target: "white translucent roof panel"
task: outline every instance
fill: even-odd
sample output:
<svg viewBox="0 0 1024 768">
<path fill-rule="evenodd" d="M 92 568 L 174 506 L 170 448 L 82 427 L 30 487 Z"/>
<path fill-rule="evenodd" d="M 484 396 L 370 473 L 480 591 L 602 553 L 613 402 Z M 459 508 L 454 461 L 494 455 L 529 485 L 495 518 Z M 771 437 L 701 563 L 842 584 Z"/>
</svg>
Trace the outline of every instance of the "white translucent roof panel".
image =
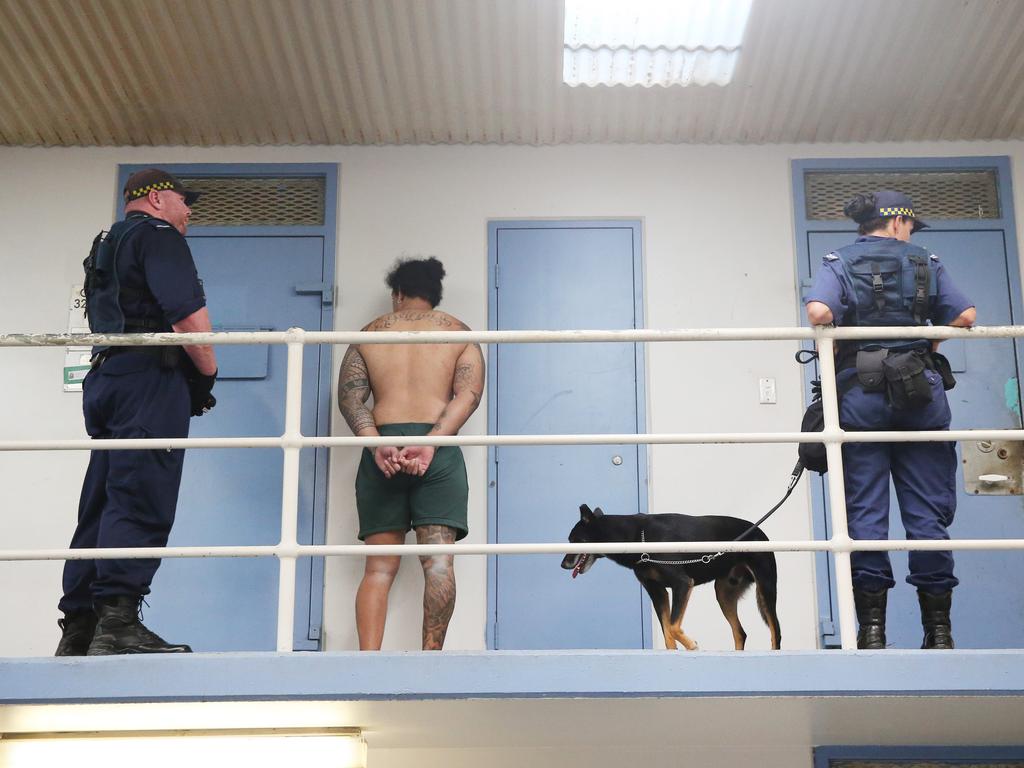
<svg viewBox="0 0 1024 768">
<path fill-rule="evenodd" d="M 565 53 L 563 79 L 565 83 L 575 86 L 620 85 L 659 86 L 684 85 L 725 85 L 731 81 L 738 59 L 738 51 L 706 51 L 668 50 L 663 48 L 634 50 L 601 48 L 596 50 L 586 49 Z"/>
<path fill-rule="evenodd" d="M 615 0 L 566 0 L 563 66 L 563 79 L 569 85 L 725 85 L 732 79 L 753 0 L 635 0 L 628 4 Z"/>
</svg>

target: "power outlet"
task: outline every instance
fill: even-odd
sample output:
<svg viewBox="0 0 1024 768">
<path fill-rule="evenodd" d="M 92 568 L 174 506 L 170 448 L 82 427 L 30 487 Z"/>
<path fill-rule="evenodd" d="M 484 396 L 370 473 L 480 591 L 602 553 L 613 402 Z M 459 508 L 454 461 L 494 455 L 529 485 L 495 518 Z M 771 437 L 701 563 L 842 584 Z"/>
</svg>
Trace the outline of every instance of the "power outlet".
<svg viewBox="0 0 1024 768">
<path fill-rule="evenodd" d="M 759 378 L 759 400 L 760 404 L 776 404 L 777 400 L 776 391 L 776 382 L 774 378 Z"/>
</svg>

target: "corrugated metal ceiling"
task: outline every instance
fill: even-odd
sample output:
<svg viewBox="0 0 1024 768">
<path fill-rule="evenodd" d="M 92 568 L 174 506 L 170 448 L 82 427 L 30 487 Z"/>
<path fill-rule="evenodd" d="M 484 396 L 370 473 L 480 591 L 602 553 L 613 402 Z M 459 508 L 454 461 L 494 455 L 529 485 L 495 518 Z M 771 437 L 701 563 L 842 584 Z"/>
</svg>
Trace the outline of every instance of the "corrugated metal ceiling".
<svg viewBox="0 0 1024 768">
<path fill-rule="evenodd" d="M 1015 0 L 755 0 L 733 80 L 728 86 L 570 87 L 562 82 L 563 18 L 559 0 L 135 0 L 0 0 L 0 145 L 152 145 L 661 142 L 742 143 L 1024 138 L 1024 2 Z"/>
</svg>

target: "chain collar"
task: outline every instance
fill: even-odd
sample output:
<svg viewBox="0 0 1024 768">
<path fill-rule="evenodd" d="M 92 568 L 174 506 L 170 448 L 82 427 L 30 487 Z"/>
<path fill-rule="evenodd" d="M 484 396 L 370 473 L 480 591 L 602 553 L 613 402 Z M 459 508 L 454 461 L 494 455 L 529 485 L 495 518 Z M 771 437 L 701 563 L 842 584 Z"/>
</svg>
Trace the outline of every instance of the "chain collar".
<svg viewBox="0 0 1024 768">
<path fill-rule="evenodd" d="M 699 564 L 707 565 L 725 553 L 721 552 L 713 554 L 708 554 L 698 558 L 686 560 L 670 561 L 652 559 L 648 553 L 645 552 L 640 554 L 640 559 L 635 567 L 645 564 L 682 565 Z M 644 531 L 641 527 L 640 536 L 641 543 L 646 543 Z"/>
</svg>

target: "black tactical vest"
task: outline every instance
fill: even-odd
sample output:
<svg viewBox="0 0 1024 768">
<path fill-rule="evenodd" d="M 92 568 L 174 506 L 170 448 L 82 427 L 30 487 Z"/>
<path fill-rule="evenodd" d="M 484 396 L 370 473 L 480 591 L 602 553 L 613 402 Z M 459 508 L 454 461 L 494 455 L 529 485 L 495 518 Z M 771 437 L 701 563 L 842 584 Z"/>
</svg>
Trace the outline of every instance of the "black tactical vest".
<svg viewBox="0 0 1024 768">
<path fill-rule="evenodd" d="M 862 241 L 839 249 L 833 253 L 838 258 L 853 312 L 853 324 L 860 327 L 885 326 L 922 326 L 927 324 L 931 304 L 937 293 L 936 279 L 937 265 L 926 250 L 918 246 L 892 239 Z M 858 347 L 872 346 L 897 347 L 919 340 L 910 339 L 859 342 Z"/>
<path fill-rule="evenodd" d="M 162 320 L 151 317 L 125 317 L 121 302 L 121 298 L 137 298 L 146 294 L 143 290 L 120 285 L 117 267 L 118 256 L 124 245 L 139 227 L 147 223 L 154 225 L 158 220 L 148 217 L 133 217 L 117 222 L 107 231 L 101 231 L 94 239 L 89 255 L 83 263 L 85 274 L 84 290 L 89 328 L 92 333 L 131 333 L 154 332 L 165 329 Z M 106 347 L 94 347 L 94 353 L 100 351 Z"/>
</svg>

